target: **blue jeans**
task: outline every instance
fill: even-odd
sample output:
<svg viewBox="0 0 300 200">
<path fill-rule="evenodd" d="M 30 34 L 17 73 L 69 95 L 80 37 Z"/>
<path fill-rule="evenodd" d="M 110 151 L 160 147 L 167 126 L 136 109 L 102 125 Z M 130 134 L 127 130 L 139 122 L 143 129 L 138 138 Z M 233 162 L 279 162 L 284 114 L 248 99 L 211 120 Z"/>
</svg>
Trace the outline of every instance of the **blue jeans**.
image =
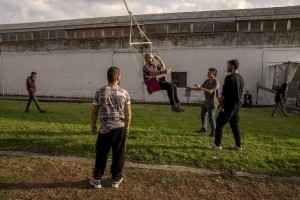
<svg viewBox="0 0 300 200">
<path fill-rule="evenodd" d="M 203 129 L 207 130 L 207 126 L 206 115 L 208 113 L 209 122 L 211 127 L 211 134 L 214 134 L 215 132 L 216 127 L 215 114 L 216 108 L 214 107 L 208 108 L 204 106 L 202 106 L 201 111 L 201 117 L 202 129 Z"/>
<path fill-rule="evenodd" d="M 29 111 L 29 108 L 32 101 L 34 101 L 35 104 L 38 110 L 41 112 L 42 110 L 39 105 L 38 101 L 35 95 L 35 93 L 29 93 L 29 99 L 27 104 L 26 109 L 25 111 Z"/>
<path fill-rule="evenodd" d="M 275 102 L 275 107 L 273 109 L 272 116 L 274 116 L 276 109 L 278 109 L 280 106 L 283 112 L 285 116 L 286 115 L 287 115 L 285 108 L 285 107 L 284 103 L 280 102 Z"/>
</svg>

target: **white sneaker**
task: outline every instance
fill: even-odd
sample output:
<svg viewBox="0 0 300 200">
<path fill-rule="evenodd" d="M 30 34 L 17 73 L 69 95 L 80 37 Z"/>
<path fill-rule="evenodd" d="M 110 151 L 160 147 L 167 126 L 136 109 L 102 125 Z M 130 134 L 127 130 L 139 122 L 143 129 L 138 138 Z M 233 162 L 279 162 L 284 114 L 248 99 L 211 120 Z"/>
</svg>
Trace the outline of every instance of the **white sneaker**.
<svg viewBox="0 0 300 200">
<path fill-rule="evenodd" d="M 112 183 L 112 188 L 118 188 L 120 183 L 124 180 L 123 179 L 122 177 L 121 179 L 117 181 L 113 180 Z"/>
<path fill-rule="evenodd" d="M 238 146 L 234 145 L 230 147 L 231 149 L 241 151 L 242 150 L 242 146 Z"/>
<path fill-rule="evenodd" d="M 93 177 L 90 178 L 90 183 L 89 181 L 90 185 L 94 186 L 95 189 L 100 189 L 101 187 L 101 180 L 97 180 Z"/>
<path fill-rule="evenodd" d="M 220 146 L 218 146 L 214 144 L 212 145 L 207 147 L 207 149 L 212 150 L 220 150 L 223 148 Z"/>
</svg>

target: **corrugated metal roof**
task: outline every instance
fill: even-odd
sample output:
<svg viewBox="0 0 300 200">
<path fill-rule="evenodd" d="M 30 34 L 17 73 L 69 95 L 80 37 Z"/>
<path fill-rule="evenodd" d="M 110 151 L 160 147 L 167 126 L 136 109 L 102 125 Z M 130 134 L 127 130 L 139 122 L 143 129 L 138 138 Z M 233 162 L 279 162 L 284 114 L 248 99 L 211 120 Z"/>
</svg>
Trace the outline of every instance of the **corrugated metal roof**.
<svg viewBox="0 0 300 200">
<path fill-rule="evenodd" d="M 261 19 L 265 18 L 270 18 L 270 16 L 284 16 L 288 17 L 293 15 L 300 16 L 300 6 L 290 6 L 288 7 L 259 8 L 255 9 L 246 9 L 226 10 L 206 11 L 190 12 L 172 13 L 156 14 L 138 15 L 136 16 L 137 20 L 142 23 L 154 23 L 157 21 L 167 20 L 165 21 L 174 20 L 181 20 L 183 21 L 199 19 L 215 18 L 246 17 L 251 17 L 253 18 L 258 17 Z M 77 19 L 56 21 L 40 22 L 29 23 L 11 24 L 4 24 L 0 25 L 0 31 L 16 30 L 33 29 L 63 29 L 83 27 L 97 27 L 106 26 L 125 25 L 129 25 L 130 21 L 129 16 L 117 16 L 115 17 L 107 17 L 95 18 Z"/>
</svg>

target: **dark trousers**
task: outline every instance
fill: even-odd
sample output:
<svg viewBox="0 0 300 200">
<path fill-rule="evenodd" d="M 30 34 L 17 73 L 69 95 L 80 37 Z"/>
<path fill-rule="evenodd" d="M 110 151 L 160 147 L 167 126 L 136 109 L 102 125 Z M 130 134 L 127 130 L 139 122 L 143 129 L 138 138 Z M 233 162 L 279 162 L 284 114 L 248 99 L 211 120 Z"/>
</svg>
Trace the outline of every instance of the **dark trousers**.
<svg viewBox="0 0 300 200">
<path fill-rule="evenodd" d="M 112 176 L 112 180 L 118 180 L 122 178 L 122 171 L 124 166 L 125 158 L 125 151 L 126 141 L 125 128 L 119 128 L 111 130 L 109 133 L 98 134 L 98 136 L 96 144 L 96 153 L 95 166 L 93 171 L 93 175 L 96 180 L 100 180 L 104 173 L 106 166 L 108 153 L 112 147 L 112 163 L 110 171 L 111 171 Z"/>
<path fill-rule="evenodd" d="M 240 107 L 238 106 L 231 108 L 224 108 L 220 111 L 218 116 L 216 120 L 215 142 L 216 146 L 220 146 L 222 142 L 223 129 L 224 127 L 228 122 L 229 121 L 234 137 L 236 145 L 237 146 L 241 146 L 241 142 L 239 126 L 239 118 L 240 120 L 239 111 Z"/>
<path fill-rule="evenodd" d="M 166 90 L 170 101 L 171 106 L 172 105 L 176 105 L 179 101 L 177 95 L 177 89 L 176 85 L 172 84 L 174 83 L 166 82 L 159 82 L 159 86 L 160 84 L 161 89 Z"/>
<path fill-rule="evenodd" d="M 29 99 L 26 107 L 26 111 L 29 111 L 29 108 L 32 101 L 34 101 L 35 104 L 38 110 L 41 112 L 42 110 L 39 105 L 38 101 L 35 95 L 35 93 L 29 93 Z"/>
</svg>

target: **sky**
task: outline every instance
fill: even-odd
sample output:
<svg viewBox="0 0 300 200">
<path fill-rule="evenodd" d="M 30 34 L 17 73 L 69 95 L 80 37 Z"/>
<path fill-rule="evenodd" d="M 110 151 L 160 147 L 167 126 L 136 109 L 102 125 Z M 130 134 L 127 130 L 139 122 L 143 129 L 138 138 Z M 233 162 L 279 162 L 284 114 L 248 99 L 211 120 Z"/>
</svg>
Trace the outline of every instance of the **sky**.
<svg viewBox="0 0 300 200">
<path fill-rule="evenodd" d="M 123 0 L 0 0 L 0 24 L 21 23 L 32 22 L 49 21 L 98 17 L 121 16 L 128 14 Z M 167 13 L 178 12 L 202 11 L 213 10 L 241 9 L 248 8 L 256 8 L 300 5 L 300 0 L 126 0 L 130 10 L 136 15 L 141 14 Z"/>
</svg>

